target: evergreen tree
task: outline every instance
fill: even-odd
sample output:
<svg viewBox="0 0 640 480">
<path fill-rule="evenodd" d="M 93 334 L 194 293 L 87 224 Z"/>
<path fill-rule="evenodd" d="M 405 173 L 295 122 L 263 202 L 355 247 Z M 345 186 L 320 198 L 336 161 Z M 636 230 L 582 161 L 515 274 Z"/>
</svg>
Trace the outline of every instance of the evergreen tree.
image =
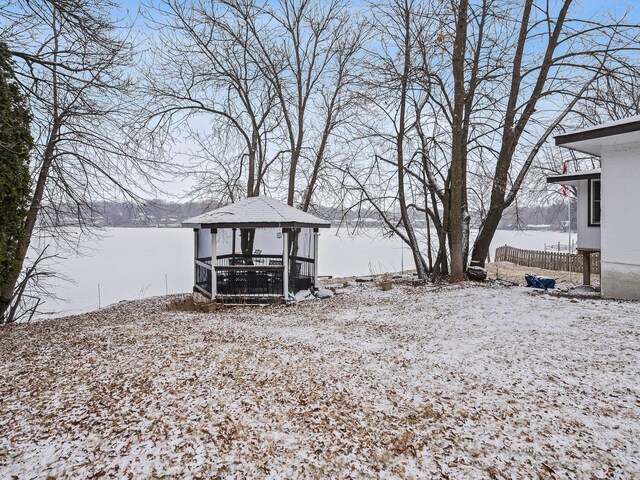
<svg viewBox="0 0 640 480">
<path fill-rule="evenodd" d="M 30 128 L 31 117 L 24 98 L 15 80 L 13 63 L 5 44 L 0 42 L 0 324 L 11 320 L 9 312 L 14 294 L 15 280 L 19 275 L 24 254 L 21 250 L 25 233 L 25 222 L 30 204 L 30 184 L 29 157 L 33 144 Z"/>
</svg>

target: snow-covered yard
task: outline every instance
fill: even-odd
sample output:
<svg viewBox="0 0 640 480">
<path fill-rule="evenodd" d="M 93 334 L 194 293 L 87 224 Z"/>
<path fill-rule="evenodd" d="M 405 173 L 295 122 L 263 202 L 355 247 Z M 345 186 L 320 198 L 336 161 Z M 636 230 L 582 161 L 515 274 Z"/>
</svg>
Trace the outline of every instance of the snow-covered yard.
<svg viewBox="0 0 640 480">
<path fill-rule="evenodd" d="M 354 286 L 353 292 L 329 299 L 303 302 L 290 307 L 236 308 L 213 313 L 169 312 L 166 299 L 131 302 L 86 315 L 0 329 L 0 478 L 28 478 L 113 476 L 117 477 L 346 478 L 638 478 L 640 474 L 640 304 L 527 295 L 523 288 L 467 286 L 401 286 L 384 293 L 371 284 Z"/>
</svg>

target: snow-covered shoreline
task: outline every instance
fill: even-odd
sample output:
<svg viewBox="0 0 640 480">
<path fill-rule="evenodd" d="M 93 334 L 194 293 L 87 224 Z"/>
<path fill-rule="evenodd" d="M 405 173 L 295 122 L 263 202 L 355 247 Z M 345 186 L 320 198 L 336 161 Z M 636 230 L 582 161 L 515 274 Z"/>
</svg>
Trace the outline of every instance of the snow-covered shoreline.
<svg viewBox="0 0 640 480">
<path fill-rule="evenodd" d="M 167 306 L 174 296 L 127 302 L 87 314 L 0 329 L 0 476 L 21 478 L 115 476 L 306 478 L 356 477 L 417 478 L 448 476 L 452 478 L 628 478 L 640 476 L 640 304 L 586 299 L 577 301 L 548 295 L 528 295 L 523 289 L 492 286 L 399 286 L 386 293 L 371 284 L 357 284 L 348 294 L 286 306 L 234 308 L 210 313 L 170 311 Z"/>
</svg>

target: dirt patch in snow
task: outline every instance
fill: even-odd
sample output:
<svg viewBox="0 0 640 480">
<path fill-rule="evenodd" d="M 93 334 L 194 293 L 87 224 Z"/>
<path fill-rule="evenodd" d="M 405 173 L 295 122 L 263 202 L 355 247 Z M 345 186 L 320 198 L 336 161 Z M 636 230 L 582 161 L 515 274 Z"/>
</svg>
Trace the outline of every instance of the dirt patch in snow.
<svg viewBox="0 0 640 480">
<path fill-rule="evenodd" d="M 169 306 L 184 297 L 169 297 L 124 303 L 90 314 L 0 329 L 0 478 L 90 477 L 271 478 L 632 478 L 640 475 L 640 303 L 584 300 L 578 303 L 548 295 L 529 296 L 522 288 L 474 286 L 399 285 L 385 293 L 370 284 L 357 284 L 345 295 L 288 306 L 232 308 L 211 313 L 172 311 Z"/>
</svg>

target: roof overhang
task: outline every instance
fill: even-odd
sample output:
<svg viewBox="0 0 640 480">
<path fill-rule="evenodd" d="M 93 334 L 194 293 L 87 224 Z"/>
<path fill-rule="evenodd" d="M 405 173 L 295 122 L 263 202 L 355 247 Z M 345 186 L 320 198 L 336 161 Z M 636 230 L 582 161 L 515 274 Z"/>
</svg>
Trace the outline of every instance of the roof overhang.
<svg viewBox="0 0 640 480">
<path fill-rule="evenodd" d="M 633 143 L 640 143 L 640 116 L 635 116 L 626 119 L 604 124 L 555 137 L 555 141 L 556 145 L 592 155 L 601 156 L 603 146 L 619 145 Z"/>
<path fill-rule="evenodd" d="M 592 170 L 579 172 L 568 173 L 559 175 L 555 175 L 547 177 L 547 183 L 569 185 L 576 186 L 580 180 L 591 179 L 599 179 L 601 176 L 601 169 L 596 169 Z"/>
<path fill-rule="evenodd" d="M 204 229 L 217 228 L 221 229 L 226 228 L 238 228 L 242 229 L 259 228 L 331 228 L 331 223 L 311 223 L 289 222 L 281 222 L 277 223 L 269 222 L 243 222 L 234 222 L 228 223 L 224 222 L 210 223 L 195 223 L 187 221 L 182 223 L 182 227 Z"/>
</svg>

